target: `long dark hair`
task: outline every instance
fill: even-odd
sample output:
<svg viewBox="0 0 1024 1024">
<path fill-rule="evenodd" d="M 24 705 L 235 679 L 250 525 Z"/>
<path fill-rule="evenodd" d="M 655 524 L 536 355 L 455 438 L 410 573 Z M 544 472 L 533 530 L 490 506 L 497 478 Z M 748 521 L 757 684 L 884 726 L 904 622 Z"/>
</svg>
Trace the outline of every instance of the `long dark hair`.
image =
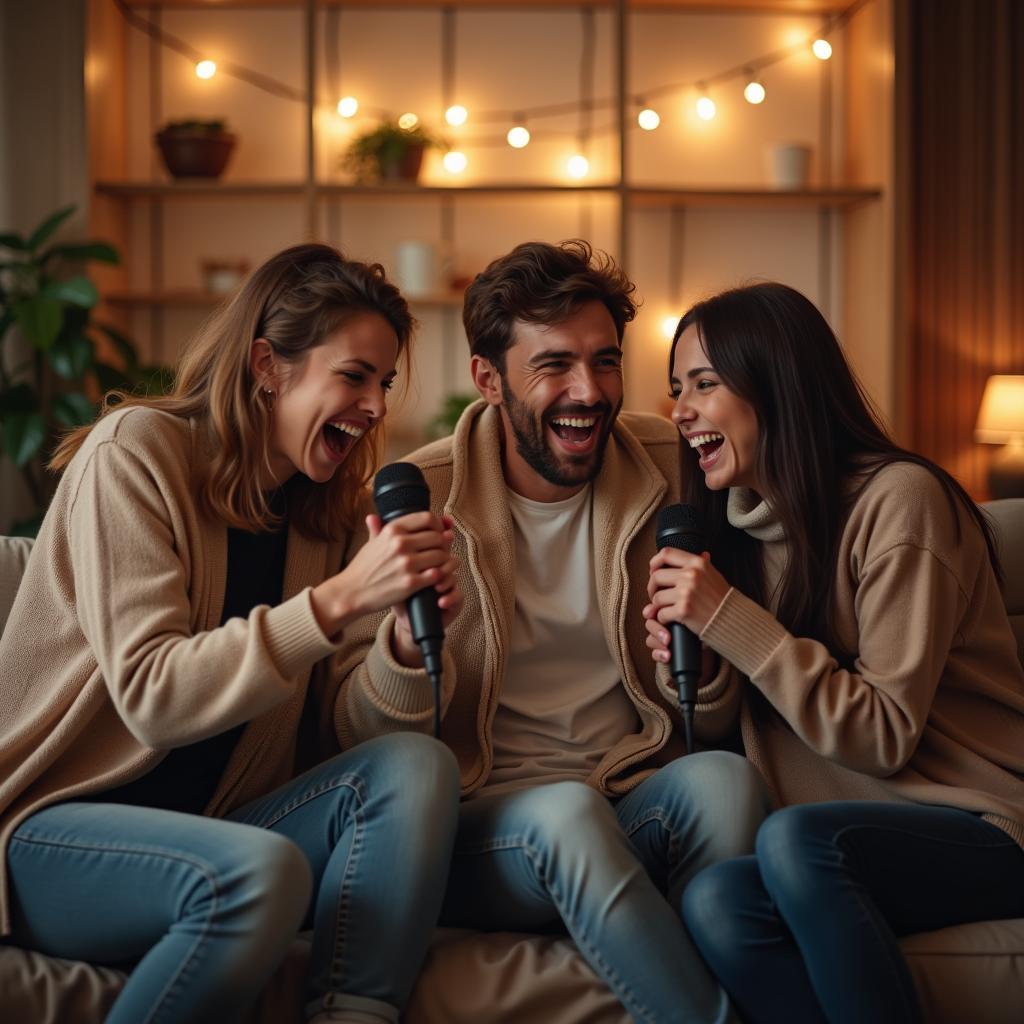
<svg viewBox="0 0 1024 1024">
<path fill-rule="evenodd" d="M 833 599 L 840 538 L 849 510 L 873 475 L 884 466 L 901 461 L 923 466 L 937 478 L 946 494 L 960 540 L 959 502 L 982 531 L 997 578 L 1001 575 L 991 528 L 980 510 L 953 476 L 926 458 L 901 448 L 888 436 L 873 405 L 847 363 L 836 336 L 818 309 L 797 290 L 769 281 L 730 290 L 694 305 L 682 318 L 674 335 L 669 362 L 670 377 L 679 337 L 694 324 L 706 355 L 725 386 L 753 407 L 759 426 L 754 469 L 773 512 L 783 528 L 791 554 L 779 594 L 778 619 L 795 635 L 812 637 L 826 644 L 839 660 L 849 662 L 854 654 L 841 646 L 833 627 Z M 756 541 L 728 524 L 726 514 L 727 491 L 710 492 L 697 463 L 697 453 L 681 442 L 680 451 L 686 500 L 697 507 L 708 527 L 715 563 L 730 582 L 763 605 L 765 597 Z"/>
</svg>

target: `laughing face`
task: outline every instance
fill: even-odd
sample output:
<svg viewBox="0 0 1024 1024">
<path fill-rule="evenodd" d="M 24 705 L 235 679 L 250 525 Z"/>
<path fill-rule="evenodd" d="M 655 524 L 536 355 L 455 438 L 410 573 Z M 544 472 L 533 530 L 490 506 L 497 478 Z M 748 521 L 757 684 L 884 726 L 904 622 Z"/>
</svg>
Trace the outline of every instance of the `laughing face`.
<svg viewBox="0 0 1024 1024">
<path fill-rule="evenodd" d="M 613 318 L 603 303 L 593 299 L 563 322 L 551 325 L 517 322 L 514 342 L 506 353 L 506 370 L 490 393 L 481 388 L 488 400 L 500 407 L 507 443 L 504 457 L 506 481 L 517 493 L 537 501 L 556 501 L 571 496 L 599 473 L 609 434 L 622 403 L 622 355 Z"/>
<path fill-rule="evenodd" d="M 300 363 L 289 367 L 276 388 L 271 419 L 270 463 L 275 484 L 280 484 L 299 471 L 317 483 L 327 483 L 358 442 L 386 413 L 386 395 L 394 379 L 399 346 L 396 333 L 383 317 L 375 313 L 359 313 L 311 349 Z"/>
<path fill-rule="evenodd" d="M 752 406 L 729 389 L 712 366 L 699 337 L 696 325 L 690 325 L 680 337 L 676 347 L 671 379 L 671 395 L 675 402 L 671 418 L 690 446 L 699 451 L 699 466 L 704 473 L 707 487 L 711 490 L 745 486 L 763 494 L 755 476 L 756 450 L 759 429 L 756 414 Z"/>
</svg>

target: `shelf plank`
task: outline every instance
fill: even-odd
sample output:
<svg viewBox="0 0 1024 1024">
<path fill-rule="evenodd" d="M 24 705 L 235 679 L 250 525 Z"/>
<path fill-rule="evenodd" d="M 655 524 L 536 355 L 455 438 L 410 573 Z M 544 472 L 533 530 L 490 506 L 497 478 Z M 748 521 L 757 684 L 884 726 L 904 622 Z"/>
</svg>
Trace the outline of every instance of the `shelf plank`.
<svg viewBox="0 0 1024 1024">
<path fill-rule="evenodd" d="M 754 14 L 774 13 L 807 16 L 838 13 L 848 6 L 849 0 L 627 0 L 627 7 L 633 10 L 670 11 L 674 10 L 715 13 Z M 618 0 L 447 0 L 317 0 L 317 7 L 437 9 L 445 5 L 459 9 L 520 8 L 546 9 L 592 7 L 599 8 L 615 8 Z M 125 0 L 128 8 L 198 9 L 245 9 L 302 8 L 306 0 Z"/>
<path fill-rule="evenodd" d="M 762 208 L 842 208 L 881 198 L 881 188 L 870 187 L 788 190 L 768 189 L 732 189 L 710 188 L 706 189 L 652 188 L 633 186 L 627 192 L 630 204 L 637 208 L 668 207 L 720 208 L 731 207 Z"/>
<path fill-rule="evenodd" d="M 172 289 L 164 291 L 114 291 L 101 294 L 101 299 L 113 305 L 131 308 L 211 308 L 229 298 L 231 293 L 219 294 L 196 289 Z M 404 294 L 410 305 L 421 308 L 442 307 L 462 307 L 465 292 L 458 290 L 416 295 Z"/>
<path fill-rule="evenodd" d="M 881 198 L 881 189 L 877 187 L 855 187 L 799 190 L 659 187 L 631 186 L 621 189 L 615 184 L 524 184 L 502 183 L 462 186 L 442 186 L 403 184 L 353 185 L 318 183 L 314 190 L 319 198 L 353 198 L 380 200 L 452 196 L 533 196 L 579 194 L 615 194 L 621 191 L 633 207 L 769 207 L 773 208 L 812 207 L 844 207 Z M 98 182 L 95 189 L 102 194 L 132 199 L 138 198 L 253 197 L 273 198 L 305 195 L 305 185 L 298 182 L 275 183 L 196 181 L 158 182 Z"/>
<path fill-rule="evenodd" d="M 225 183 L 212 179 L 184 179 L 171 182 L 127 181 L 98 181 L 94 187 L 99 194 L 125 198 L 146 198 L 179 196 L 192 197 L 217 196 L 240 196 L 259 197 L 304 196 L 306 186 L 300 182 L 235 182 Z"/>
</svg>

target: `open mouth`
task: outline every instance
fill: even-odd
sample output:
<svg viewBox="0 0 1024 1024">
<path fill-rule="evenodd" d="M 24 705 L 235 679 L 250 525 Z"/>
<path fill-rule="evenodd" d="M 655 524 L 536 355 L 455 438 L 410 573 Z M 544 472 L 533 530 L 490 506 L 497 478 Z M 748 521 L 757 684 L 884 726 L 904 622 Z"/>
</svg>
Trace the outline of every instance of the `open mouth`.
<svg viewBox="0 0 1024 1024">
<path fill-rule="evenodd" d="M 584 416 L 554 416 L 549 421 L 550 429 L 568 450 L 579 453 L 589 450 L 595 442 L 601 419 L 600 415 L 593 414 Z"/>
<path fill-rule="evenodd" d="M 699 455 L 699 464 L 705 471 L 716 462 L 725 440 L 724 435 L 716 432 L 708 432 L 689 437 L 688 442 L 692 448 L 698 449 Z"/>
<path fill-rule="evenodd" d="M 322 431 L 324 442 L 330 456 L 335 462 L 342 462 L 364 432 L 364 428 L 358 427 L 353 424 L 341 421 L 333 421 L 325 424 Z"/>
</svg>

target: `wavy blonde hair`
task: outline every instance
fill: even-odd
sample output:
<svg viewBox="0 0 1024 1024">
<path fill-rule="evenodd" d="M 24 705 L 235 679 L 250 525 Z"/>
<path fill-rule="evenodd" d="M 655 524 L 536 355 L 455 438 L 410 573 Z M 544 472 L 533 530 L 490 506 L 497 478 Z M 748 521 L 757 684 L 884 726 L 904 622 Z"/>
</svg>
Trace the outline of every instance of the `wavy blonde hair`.
<svg viewBox="0 0 1024 1024">
<path fill-rule="evenodd" d="M 259 485 L 260 469 L 269 465 L 270 409 L 251 370 L 249 353 L 254 339 L 266 338 L 276 359 L 295 367 L 333 332 L 359 313 L 374 313 L 383 317 L 396 333 L 402 365 L 408 367 L 408 345 L 415 325 L 406 302 L 380 265 L 348 260 L 330 246 L 312 243 L 295 246 L 276 254 L 255 270 L 232 299 L 210 317 L 191 342 L 177 365 L 171 394 L 146 398 L 117 390 L 105 396 L 100 416 L 127 406 L 145 406 L 195 421 L 206 435 L 213 457 L 197 470 L 196 496 L 206 511 L 225 520 L 229 526 L 255 531 L 270 529 L 279 522 Z M 319 485 L 297 474 L 292 512 L 293 524 L 308 536 L 336 541 L 354 528 L 363 503 L 365 487 L 379 460 L 383 439 L 379 425 L 365 433 L 328 483 Z M 72 431 L 61 440 L 49 463 L 51 469 L 62 469 L 71 461 L 95 423 Z"/>
</svg>

